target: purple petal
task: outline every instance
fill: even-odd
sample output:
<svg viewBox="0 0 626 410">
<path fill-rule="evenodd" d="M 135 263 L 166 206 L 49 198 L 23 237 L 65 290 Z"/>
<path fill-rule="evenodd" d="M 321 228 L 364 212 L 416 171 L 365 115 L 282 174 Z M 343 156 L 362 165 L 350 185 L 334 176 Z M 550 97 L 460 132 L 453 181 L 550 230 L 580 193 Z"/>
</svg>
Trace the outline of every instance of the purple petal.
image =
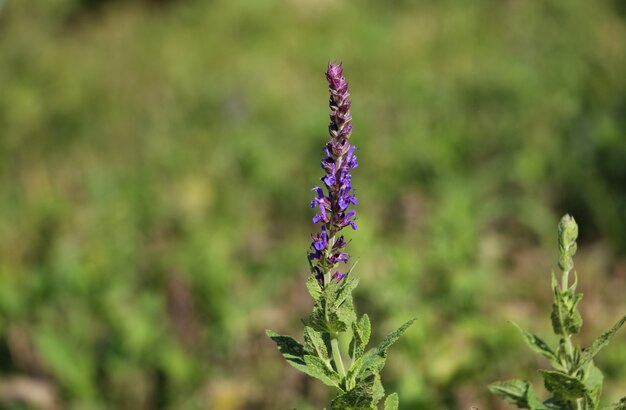
<svg viewBox="0 0 626 410">
<path fill-rule="evenodd" d="M 342 272 L 338 271 L 333 274 L 332 278 L 338 282 L 339 282 L 345 278 L 346 276 L 346 274 Z"/>
</svg>

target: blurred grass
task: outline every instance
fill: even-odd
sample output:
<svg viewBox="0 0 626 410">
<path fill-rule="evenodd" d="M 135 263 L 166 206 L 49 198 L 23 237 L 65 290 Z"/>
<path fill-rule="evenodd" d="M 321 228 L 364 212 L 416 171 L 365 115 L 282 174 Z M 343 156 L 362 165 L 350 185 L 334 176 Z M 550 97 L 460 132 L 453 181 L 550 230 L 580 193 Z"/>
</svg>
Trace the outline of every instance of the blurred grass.
<svg viewBox="0 0 626 410">
<path fill-rule="evenodd" d="M 327 95 L 322 74 L 327 60 L 343 60 L 353 96 L 354 142 L 359 148 L 360 166 L 355 172 L 360 226 L 351 245 L 362 280 L 357 296 L 358 309 L 372 315 L 376 339 L 407 318 L 418 316 L 418 322 L 392 355 L 385 375 L 389 392 L 398 389 L 406 409 L 506 408 L 487 394 L 485 384 L 497 379 L 527 375 L 537 380 L 535 359 L 506 321 L 511 319 L 542 334 L 548 334 L 549 272 L 556 258 L 556 223 L 563 212 L 571 212 L 582 227 L 577 266 L 585 295 L 583 340 L 590 341 L 626 310 L 626 164 L 626 21 L 620 1 L 389 1 L 163 1 L 49 0 L 30 4 L 14 0 L 0 4 L 0 387 L 21 376 L 46 383 L 55 406 L 76 409 L 247 409 L 320 408 L 327 402 L 327 391 L 288 369 L 263 333 L 265 328 L 295 334 L 310 305 L 302 286 L 308 270 L 304 256 L 312 230 L 309 188 L 316 184 L 327 119 Z M 606 397 L 609 402 L 623 396 L 626 377 L 626 339 L 620 333 L 598 360 L 607 377 Z M 3 397 L 5 407 L 19 409 Z"/>
</svg>

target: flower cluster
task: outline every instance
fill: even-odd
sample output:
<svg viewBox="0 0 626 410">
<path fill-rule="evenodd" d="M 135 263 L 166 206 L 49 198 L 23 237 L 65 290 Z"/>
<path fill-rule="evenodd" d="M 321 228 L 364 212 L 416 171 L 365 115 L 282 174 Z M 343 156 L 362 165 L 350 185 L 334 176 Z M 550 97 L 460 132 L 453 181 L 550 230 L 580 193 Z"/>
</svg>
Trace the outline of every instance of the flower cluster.
<svg viewBox="0 0 626 410">
<path fill-rule="evenodd" d="M 357 166 L 356 149 L 349 141 L 352 129 L 348 85 L 342 74 L 342 65 L 329 64 L 326 73 L 330 94 L 330 139 L 324 147 L 325 154 L 320 166 L 324 171 L 320 184 L 312 190 L 316 193 L 310 205 L 318 211 L 312 221 L 320 226 L 319 231 L 313 236 L 308 256 L 311 273 L 305 284 L 308 292 L 315 302 L 309 317 L 303 320 L 304 330 L 304 344 L 291 337 L 267 330 L 266 334 L 275 342 L 286 361 L 299 370 L 339 390 L 331 403 L 330 409 L 379 409 L 378 404 L 385 396 L 380 374 L 385 364 L 388 349 L 408 328 L 415 319 L 408 321 L 395 331 L 386 336 L 376 348 L 366 350 L 372 331 L 368 314 L 357 317 L 352 293 L 360 281 L 351 274 L 354 265 L 344 273 L 337 270 L 337 264 L 349 262 L 349 255 L 344 251 L 348 244 L 341 232 L 347 225 L 357 230 L 355 212 L 350 207 L 357 204 L 351 184 L 351 170 Z M 396 392 L 385 397 L 384 410 L 398 410 L 399 400 Z M 343 353 L 340 341 L 342 334 L 351 335 L 349 349 Z M 351 360 L 344 365 L 344 357 Z"/>
<path fill-rule="evenodd" d="M 356 210 L 348 210 L 348 206 L 357 204 L 357 200 L 353 193 L 350 171 L 358 165 L 355 153 L 356 148 L 350 144 L 349 139 L 352 131 L 348 83 L 342 75 L 342 65 L 329 63 L 326 74 L 329 85 L 330 98 L 329 105 L 331 111 L 329 129 L 330 139 L 324 147 L 325 156 L 320 165 L 326 174 L 321 178 L 324 188 L 318 186 L 312 189 L 316 194 L 311 203 L 311 208 L 317 208 L 318 212 L 313 219 L 313 223 L 322 223 L 321 230 L 318 234 L 312 237 L 311 251 L 309 255 L 313 272 L 323 287 L 324 277 L 340 262 L 348 262 L 349 255 L 342 250 L 347 244 L 343 235 L 336 236 L 344 227 L 349 226 L 356 230 Z M 339 282 L 346 275 L 341 272 L 335 272 L 332 277 Z"/>
</svg>

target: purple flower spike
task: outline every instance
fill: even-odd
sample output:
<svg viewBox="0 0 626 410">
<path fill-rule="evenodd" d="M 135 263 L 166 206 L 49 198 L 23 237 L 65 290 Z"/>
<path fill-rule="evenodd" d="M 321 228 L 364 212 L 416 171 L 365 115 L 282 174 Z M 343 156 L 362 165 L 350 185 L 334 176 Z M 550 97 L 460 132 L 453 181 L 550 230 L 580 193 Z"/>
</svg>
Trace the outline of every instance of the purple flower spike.
<svg viewBox="0 0 626 410">
<path fill-rule="evenodd" d="M 330 138 L 324 147 L 324 157 L 321 162 L 321 166 L 325 174 L 320 179 L 324 186 L 313 188 L 316 194 L 311 203 L 311 207 L 318 210 L 313 220 L 314 224 L 323 223 L 320 232 L 312 237 L 311 250 L 308 256 L 319 282 L 321 273 L 329 275 L 339 262 L 348 262 L 349 254 L 341 251 L 347 244 L 343 236 L 336 235 L 345 227 L 350 226 L 356 231 L 356 211 L 348 208 L 359 203 L 353 192 L 351 170 L 358 166 L 356 149 L 349 141 L 352 131 L 352 116 L 350 110 L 351 104 L 347 81 L 343 76 L 343 69 L 341 64 L 329 63 L 326 73 L 330 96 L 329 104 L 330 110 L 330 123 L 328 127 Z M 336 272 L 332 277 L 338 281 L 342 280 L 346 275 L 340 272 Z"/>
</svg>

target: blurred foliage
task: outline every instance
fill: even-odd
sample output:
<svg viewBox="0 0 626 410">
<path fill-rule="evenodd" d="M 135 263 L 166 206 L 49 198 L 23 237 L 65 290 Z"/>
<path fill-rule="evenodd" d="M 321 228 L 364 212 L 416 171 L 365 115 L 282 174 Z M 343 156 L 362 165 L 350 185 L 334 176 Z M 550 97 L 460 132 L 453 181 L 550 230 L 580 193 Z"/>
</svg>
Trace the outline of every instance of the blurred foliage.
<svg viewBox="0 0 626 410">
<path fill-rule="evenodd" d="M 373 320 L 373 343 L 408 318 L 419 317 L 389 362 L 384 377 L 403 399 L 402 409 L 503 408 L 484 386 L 524 367 L 536 383 L 536 364 L 506 319 L 542 334 L 549 327 L 549 271 L 556 266 L 555 223 L 565 211 L 574 214 L 582 230 L 577 267 L 585 296 L 582 315 L 606 318 L 586 324 L 583 339 L 590 340 L 626 310 L 626 46 L 626 16 L 622 1 L 547 0 L 410 1 L 108 0 L 0 0 L 0 365 L 0 400 L 6 408 L 135 409 L 315 409 L 327 402 L 326 390 L 308 382 L 283 362 L 263 329 L 293 334 L 312 303 L 305 294 L 306 250 L 312 230 L 309 190 L 322 173 L 318 166 L 327 126 L 327 96 L 322 73 L 328 60 L 343 60 L 353 96 L 354 142 L 359 148 L 360 166 L 353 175 L 359 198 L 359 227 L 351 246 L 362 280 L 355 301 Z M 626 378 L 626 339 L 620 334 L 598 360 L 607 378 L 605 398 L 618 401 Z M 47 404 L 35 405 L 35 389 L 11 389 L 18 378 L 47 385 Z"/>
</svg>

